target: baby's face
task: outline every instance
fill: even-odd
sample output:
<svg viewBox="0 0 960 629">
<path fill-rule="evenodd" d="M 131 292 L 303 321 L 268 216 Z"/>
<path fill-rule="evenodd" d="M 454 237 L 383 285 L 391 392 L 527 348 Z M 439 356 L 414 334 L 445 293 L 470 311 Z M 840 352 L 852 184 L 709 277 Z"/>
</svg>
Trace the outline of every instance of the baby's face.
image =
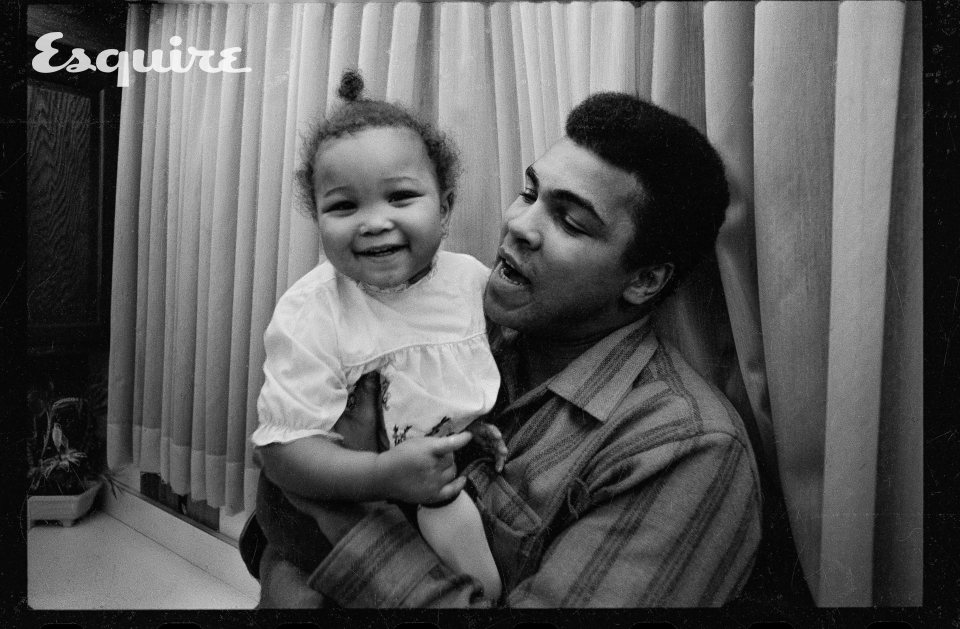
<svg viewBox="0 0 960 629">
<path fill-rule="evenodd" d="M 449 195 L 438 190 L 434 167 L 418 134 L 407 128 L 384 127 L 368 129 L 324 142 L 314 159 L 316 205 L 321 240 L 326 256 L 339 271 L 356 280 L 381 288 L 388 288 L 419 279 L 427 270 L 439 247 L 449 215 Z"/>
</svg>

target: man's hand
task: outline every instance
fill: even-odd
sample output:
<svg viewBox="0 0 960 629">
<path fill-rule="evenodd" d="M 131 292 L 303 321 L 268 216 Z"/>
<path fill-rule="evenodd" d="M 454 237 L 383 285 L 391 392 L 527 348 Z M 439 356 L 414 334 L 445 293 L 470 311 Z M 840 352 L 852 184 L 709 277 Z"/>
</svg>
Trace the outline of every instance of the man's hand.
<svg viewBox="0 0 960 629">
<path fill-rule="evenodd" d="M 500 431 L 495 425 L 484 422 L 476 421 L 469 425 L 466 429 L 472 434 L 474 439 L 479 446 L 494 457 L 495 470 L 499 473 L 502 471 L 506 458 L 508 454 L 508 450 Z"/>
<path fill-rule="evenodd" d="M 376 475 L 386 496 L 394 500 L 418 504 L 440 502 L 455 497 L 463 488 L 466 479 L 458 477 L 453 453 L 467 444 L 473 435 L 463 432 L 452 436 L 412 438 L 389 450 L 378 455 L 376 463 L 377 471 Z"/>
<path fill-rule="evenodd" d="M 380 404 L 381 397 L 380 393 L 379 372 L 372 372 L 362 375 L 351 392 L 347 407 L 332 429 L 343 438 L 342 446 L 352 450 L 372 452 L 379 452 L 388 449 Z"/>
</svg>

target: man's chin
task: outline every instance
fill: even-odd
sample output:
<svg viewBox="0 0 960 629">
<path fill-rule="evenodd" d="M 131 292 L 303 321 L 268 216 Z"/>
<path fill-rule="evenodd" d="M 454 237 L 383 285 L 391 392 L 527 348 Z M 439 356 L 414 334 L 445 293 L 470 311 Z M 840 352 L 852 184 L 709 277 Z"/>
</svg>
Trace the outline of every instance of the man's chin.
<svg viewBox="0 0 960 629">
<path fill-rule="evenodd" d="M 512 329 L 516 329 L 522 318 L 519 308 L 520 304 L 514 303 L 516 301 L 512 299 L 505 300 L 503 294 L 494 286 L 488 283 L 483 295 L 483 307 L 486 317 L 498 325 Z"/>
</svg>

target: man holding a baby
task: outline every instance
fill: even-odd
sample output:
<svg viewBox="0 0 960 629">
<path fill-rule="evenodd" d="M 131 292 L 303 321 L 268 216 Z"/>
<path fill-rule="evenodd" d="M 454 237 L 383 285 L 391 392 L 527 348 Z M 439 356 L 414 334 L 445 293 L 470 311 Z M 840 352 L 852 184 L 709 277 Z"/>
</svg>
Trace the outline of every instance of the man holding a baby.
<svg viewBox="0 0 960 629">
<path fill-rule="evenodd" d="M 723 394 L 695 373 L 674 348 L 661 343 L 651 328 L 651 313 L 692 267 L 711 251 L 729 199 L 721 160 L 705 138 L 685 121 L 631 95 L 607 93 L 591 96 L 569 114 L 565 136 L 526 169 L 524 189 L 505 213 L 497 262 L 482 293 L 491 349 L 501 378 L 499 398 L 484 420 L 500 431 L 508 453 L 503 463 L 473 443 L 456 450 L 456 487 L 475 502 L 503 588 L 497 600 L 487 597 L 477 581 L 448 567 L 419 533 L 415 518 L 394 502 L 314 502 L 294 510 L 279 489 L 263 477 L 257 519 L 267 527 L 287 529 L 287 544 L 323 546 L 311 571 L 290 563 L 282 546 L 253 520 L 240 541 L 243 555 L 262 586 L 261 607 L 585 607 L 718 606 L 738 595 L 751 573 L 761 533 L 761 496 L 756 462 L 743 423 Z M 360 380 L 347 413 L 373 433 L 377 424 L 377 378 Z"/>
</svg>

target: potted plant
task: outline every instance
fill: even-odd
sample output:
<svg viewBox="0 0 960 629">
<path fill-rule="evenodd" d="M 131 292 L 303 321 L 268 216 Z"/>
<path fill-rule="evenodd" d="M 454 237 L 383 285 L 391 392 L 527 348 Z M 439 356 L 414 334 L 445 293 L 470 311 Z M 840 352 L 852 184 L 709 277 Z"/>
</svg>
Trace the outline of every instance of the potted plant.
<svg viewBox="0 0 960 629">
<path fill-rule="evenodd" d="M 33 414 L 35 439 L 30 449 L 31 465 L 28 473 L 29 479 L 27 507 L 28 527 L 37 521 L 55 520 L 66 526 L 71 526 L 90 510 L 101 487 L 106 483 L 115 494 L 115 479 L 105 464 L 101 445 L 95 434 L 95 427 L 86 400 L 79 397 L 64 397 L 51 401 L 52 386 L 44 391 L 33 390 L 27 400 Z"/>
</svg>

